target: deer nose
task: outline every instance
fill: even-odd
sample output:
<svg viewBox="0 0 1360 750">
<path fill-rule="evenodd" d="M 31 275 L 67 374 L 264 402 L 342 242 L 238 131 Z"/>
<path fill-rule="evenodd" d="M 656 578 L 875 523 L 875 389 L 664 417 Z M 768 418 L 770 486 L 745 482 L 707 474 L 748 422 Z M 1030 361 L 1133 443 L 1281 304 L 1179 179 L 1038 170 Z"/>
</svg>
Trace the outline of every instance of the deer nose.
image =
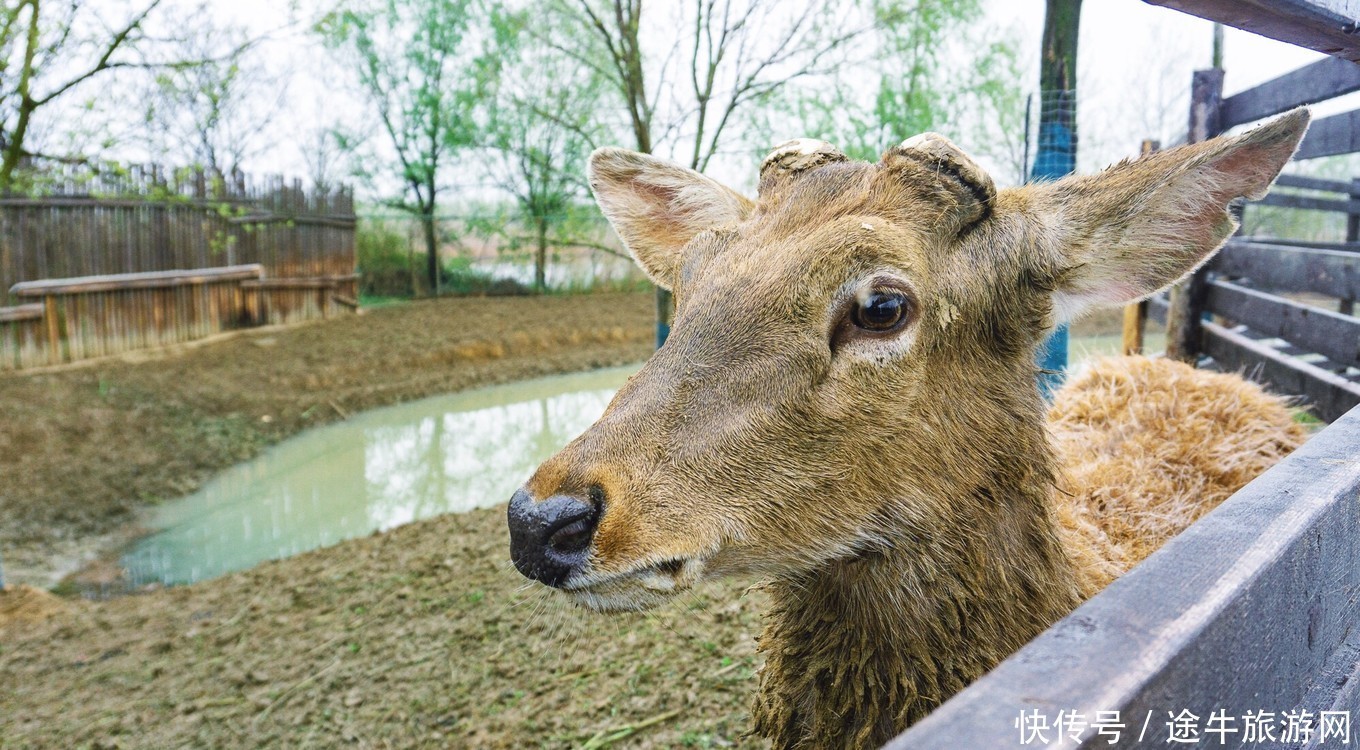
<svg viewBox="0 0 1360 750">
<path fill-rule="evenodd" d="M 579 571 L 586 563 L 592 540 L 600 518 L 600 503 L 566 494 L 557 494 L 537 503 L 524 488 L 514 492 L 508 508 L 511 558 L 517 569 L 525 576 L 554 587 L 560 587 L 575 572 Z"/>
</svg>

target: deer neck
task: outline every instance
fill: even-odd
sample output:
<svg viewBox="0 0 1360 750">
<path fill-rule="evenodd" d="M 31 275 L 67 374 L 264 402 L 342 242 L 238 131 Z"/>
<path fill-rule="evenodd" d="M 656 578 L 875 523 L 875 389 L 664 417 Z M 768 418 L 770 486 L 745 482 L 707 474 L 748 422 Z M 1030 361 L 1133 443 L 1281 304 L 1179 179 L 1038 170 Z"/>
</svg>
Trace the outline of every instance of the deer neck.
<svg viewBox="0 0 1360 750">
<path fill-rule="evenodd" d="M 1079 601 L 1072 566 L 1061 546 L 1047 507 L 1048 481 L 1022 481 L 1013 486 L 977 489 L 946 499 L 947 507 L 968 509 L 958 529 L 935 535 L 905 524 L 893 542 L 851 559 L 837 560 L 809 574 L 768 584 L 773 604 L 759 643 L 766 659 L 753 712 L 756 733 L 770 738 L 774 748 L 842 748 L 879 747 L 1074 608 Z"/>
</svg>

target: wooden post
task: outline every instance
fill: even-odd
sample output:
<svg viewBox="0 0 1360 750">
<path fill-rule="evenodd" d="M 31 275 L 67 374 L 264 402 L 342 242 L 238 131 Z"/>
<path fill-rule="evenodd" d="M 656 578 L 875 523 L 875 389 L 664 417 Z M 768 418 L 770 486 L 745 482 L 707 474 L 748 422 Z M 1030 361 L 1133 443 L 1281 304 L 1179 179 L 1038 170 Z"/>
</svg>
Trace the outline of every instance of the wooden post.
<svg viewBox="0 0 1360 750">
<path fill-rule="evenodd" d="M 44 299 L 44 316 L 47 328 L 50 364 L 58 364 L 62 361 L 61 348 L 60 326 L 55 295 L 46 295 Z"/>
<path fill-rule="evenodd" d="M 1197 361 L 1200 352 L 1201 324 L 1207 289 L 1207 270 L 1202 268 L 1171 289 L 1167 320 L 1167 357 L 1192 364 Z M 1188 135 L 1188 143 L 1201 142 L 1217 135 L 1221 130 L 1221 107 L 1224 70 L 1215 68 L 1193 73 Z"/>
<path fill-rule="evenodd" d="M 1351 243 L 1360 241 L 1360 214 L 1350 213 L 1347 218 L 1346 242 Z M 1341 298 L 1338 309 L 1341 314 L 1354 315 L 1354 298 Z M 1349 196 L 1352 200 L 1360 196 L 1360 178 L 1353 178 Z"/>
<path fill-rule="evenodd" d="M 1126 306 L 1123 311 L 1122 344 L 1122 353 L 1126 356 L 1143 354 L 1145 329 L 1148 309 L 1147 302 L 1143 300 Z M 1140 156 L 1145 156 L 1159 150 L 1160 146 L 1158 141 L 1151 139 L 1144 139 L 1140 145 Z"/>
</svg>

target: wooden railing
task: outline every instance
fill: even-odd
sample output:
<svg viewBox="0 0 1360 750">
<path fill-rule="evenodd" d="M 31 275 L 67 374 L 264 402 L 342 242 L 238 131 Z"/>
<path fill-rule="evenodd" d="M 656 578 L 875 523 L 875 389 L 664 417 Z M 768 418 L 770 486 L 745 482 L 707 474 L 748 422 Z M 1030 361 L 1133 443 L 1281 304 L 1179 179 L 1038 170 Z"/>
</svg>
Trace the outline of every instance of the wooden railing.
<svg viewBox="0 0 1360 750">
<path fill-rule="evenodd" d="M 1198 352 L 1211 358 L 1220 369 L 1243 372 L 1266 383 L 1277 392 L 1296 396 L 1321 420 L 1331 422 L 1360 404 L 1360 318 L 1300 302 L 1285 296 L 1320 295 L 1336 298 L 1340 307 L 1360 296 L 1360 253 L 1316 249 L 1238 238 L 1231 240 L 1210 265 L 1202 314 L 1219 317 L 1219 321 L 1202 320 Z M 1150 299 L 1150 317 L 1163 323 L 1166 319 L 1167 299 Z"/>
<path fill-rule="evenodd" d="M 152 166 L 101 170 L 87 165 L 44 163 L 37 174 L 36 194 L 0 194 L 0 306 L 17 302 L 4 299 L 4 292 L 16 283 L 51 279 L 217 267 L 259 263 L 270 278 L 317 277 L 352 272 L 355 267 L 355 220 L 352 194 L 347 190 L 307 189 L 299 181 L 252 179 L 238 172 L 217 179 L 201 170 L 175 170 Z"/>
<path fill-rule="evenodd" d="M 1166 298 L 1150 300 L 1146 308 L 1151 317 L 1168 324 L 1167 355 L 1194 363 L 1207 355 L 1221 369 L 1242 371 L 1269 384 L 1273 390 L 1300 397 L 1321 420 L 1332 421 L 1360 403 L 1360 319 L 1354 317 L 1354 302 L 1360 295 L 1360 193 L 1360 183 L 1285 174 L 1262 200 L 1246 204 L 1245 212 L 1257 205 L 1320 212 L 1339 212 L 1347 217 L 1344 242 L 1326 243 L 1275 238 L 1235 237 L 1219 255 Z M 1222 70 L 1198 71 L 1193 82 L 1189 140 L 1193 141 L 1300 106 L 1360 91 L 1360 65 L 1330 57 L 1230 97 L 1221 97 Z M 1360 151 L 1360 111 L 1320 118 L 1313 123 L 1294 158 L 1300 160 Z"/>
<path fill-rule="evenodd" d="M 0 308 L 0 369 L 16 369 L 69 362 L 193 340 L 234 328 L 270 324 L 284 324 L 325 317 L 357 307 L 354 298 L 357 274 L 301 279 L 267 279 L 260 263 L 213 268 L 110 275 L 25 282 L 10 287 L 11 295 L 36 302 Z"/>
</svg>

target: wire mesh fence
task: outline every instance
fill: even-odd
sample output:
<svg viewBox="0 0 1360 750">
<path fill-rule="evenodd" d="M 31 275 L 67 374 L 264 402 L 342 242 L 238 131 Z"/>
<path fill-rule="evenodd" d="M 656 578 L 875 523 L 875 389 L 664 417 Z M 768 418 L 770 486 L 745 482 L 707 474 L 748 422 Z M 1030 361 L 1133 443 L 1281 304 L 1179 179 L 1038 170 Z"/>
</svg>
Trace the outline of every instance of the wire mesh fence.
<svg viewBox="0 0 1360 750">
<path fill-rule="evenodd" d="M 1026 150 L 1033 156 L 1029 171 L 1030 181 L 1056 179 L 1075 171 L 1078 144 L 1077 117 L 1077 92 L 1073 90 L 1043 91 L 1032 99 L 1037 111 L 1030 119 L 1031 130 L 1027 137 L 1034 147 Z"/>
</svg>

